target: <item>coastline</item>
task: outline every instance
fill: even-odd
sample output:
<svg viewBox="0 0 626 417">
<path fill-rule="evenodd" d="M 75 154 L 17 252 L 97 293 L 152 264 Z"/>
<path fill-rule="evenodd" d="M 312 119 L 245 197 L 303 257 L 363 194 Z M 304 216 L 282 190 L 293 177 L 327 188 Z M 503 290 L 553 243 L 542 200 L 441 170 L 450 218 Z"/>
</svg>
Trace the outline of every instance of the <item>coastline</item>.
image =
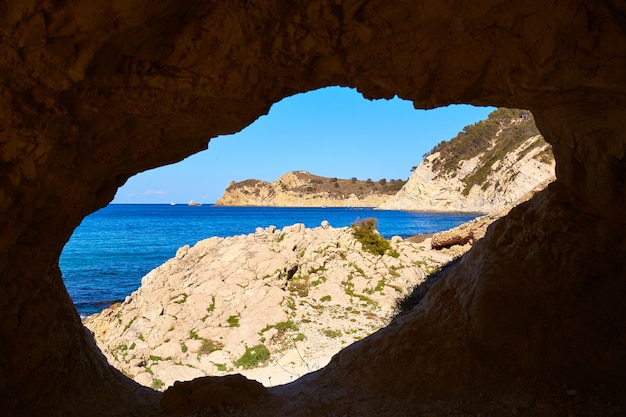
<svg viewBox="0 0 626 417">
<path fill-rule="evenodd" d="M 102 310 L 102 303 L 112 299 L 122 301 L 139 287 L 142 277 L 174 256 L 178 248 L 186 244 L 193 245 L 197 242 L 210 237 L 233 237 L 253 233 L 257 227 L 268 227 L 272 225 L 281 228 L 298 223 L 304 223 L 307 228 L 316 227 L 325 219 L 334 227 L 348 226 L 358 219 L 374 217 L 378 220 L 378 229 L 385 238 L 396 236 L 406 237 L 449 229 L 474 218 L 473 214 L 434 214 L 399 211 L 376 210 L 358 207 L 351 208 L 225 207 L 213 206 L 206 204 L 201 207 L 175 206 L 151 204 L 139 205 L 118 204 L 108 206 L 86 218 L 73 234 L 63 251 L 60 264 L 66 286 L 80 313 L 85 315 Z"/>
<path fill-rule="evenodd" d="M 143 277 L 141 287 L 122 302 L 86 319 L 85 324 L 95 335 L 96 341 L 111 363 L 140 383 L 158 389 L 164 389 L 176 380 L 187 380 L 206 375 L 225 375 L 237 372 L 271 386 L 290 382 L 297 377 L 325 366 L 336 352 L 387 325 L 397 312 L 398 301 L 407 295 L 431 273 L 458 255 L 457 251 L 435 251 L 430 248 L 430 239 L 415 243 L 396 237 L 389 240 L 390 247 L 383 255 L 369 253 L 354 236 L 349 227 L 333 227 L 322 221 L 321 226 L 310 228 L 298 223 L 279 229 L 273 226 L 261 228 L 250 234 L 224 238 L 213 237 L 178 249 L 175 256 Z M 267 351 L 268 357 L 258 363 L 242 365 L 247 349 L 261 346 Z"/>
</svg>

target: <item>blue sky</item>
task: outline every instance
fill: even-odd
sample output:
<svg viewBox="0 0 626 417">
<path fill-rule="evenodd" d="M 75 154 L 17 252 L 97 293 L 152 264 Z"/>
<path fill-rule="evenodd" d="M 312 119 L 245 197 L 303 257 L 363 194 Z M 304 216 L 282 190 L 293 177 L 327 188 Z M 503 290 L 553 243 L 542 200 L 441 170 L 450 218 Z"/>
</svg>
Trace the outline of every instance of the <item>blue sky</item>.
<svg viewBox="0 0 626 417">
<path fill-rule="evenodd" d="M 223 193 L 230 182 L 254 178 L 273 182 L 286 172 L 300 170 L 327 177 L 369 179 L 408 179 L 411 167 L 419 164 L 424 154 L 440 141 L 452 139 L 465 126 L 486 118 L 494 108 L 460 105 L 430 110 L 415 110 L 410 102 L 398 99 L 368 101 L 353 89 L 332 87 L 289 97 L 273 105 L 268 115 L 260 117 L 254 123 L 238 133 L 212 139 L 207 150 L 191 156 L 181 162 L 141 173 L 131 178 L 118 191 L 113 203 L 185 203 L 191 200 L 204 203 L 214 203 Z"/>
</svg>

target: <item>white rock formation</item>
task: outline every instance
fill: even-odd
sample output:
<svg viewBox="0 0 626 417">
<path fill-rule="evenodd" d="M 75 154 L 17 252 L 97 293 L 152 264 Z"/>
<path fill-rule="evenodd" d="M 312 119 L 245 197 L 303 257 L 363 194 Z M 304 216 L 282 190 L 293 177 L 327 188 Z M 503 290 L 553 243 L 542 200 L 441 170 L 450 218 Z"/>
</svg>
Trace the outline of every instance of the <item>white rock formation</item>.
<svg viewBox="0 0 626 417">
<path fill-rule="evenodd" d="M 480 168 L 480 158 L 484 153 L 460 163 L 458 169 L 448 173 L 433 171 L 433 163 L 441 157 L 437 151 L 425 158 L 415 170 L 403 188 L 395 195 L 379 206 L 381 209 L 457 212 L 491 212 L 501 210 L 513 204 L 538 185 L 555 179 L 553 158 L 543 158 L 550 146 L 544 142 L 543 146 L 533 147 L 537 140 L 544 140 L 539 136 L 531 136 L 518 147 L 490 166 L 484 181 L 471 187 L 467 193 L 465 180 Z"/>
<path fill-rule="evenodd" d="M 386 325 L 393 316 L 397 300 L 408 294 L 413 287 L 424 280 L 428 272 L 451 260 L 451 255 L 429 250 L 429 239 L 417 245 L 395 236 L 390 242 L 395 253 L 380 256 L 367 253 L 348 228 L 333 228 L 323 221 L 321 227 L 309 229 L 298 223 L 278 231 L 275 227 L 260 228 L 253 234 L 224 238 L 212 238 L 179 249 L 175 257 L 143 277 L 141 287 L 124 301 L 88 318 L 84 324 L 94 332 L 96 341 L 111 363 L 140 383 L 162 389 L 179 380 L 188 380 L 203 375 L 219 375 L 241 373 L 266 385 L 287 383 L 303 374 L 323 367 L 340 349 Z M 270 359 L 248 369 L 240 361 L 247 349 L 260 345 L 268 349 Z"/>
</svg>

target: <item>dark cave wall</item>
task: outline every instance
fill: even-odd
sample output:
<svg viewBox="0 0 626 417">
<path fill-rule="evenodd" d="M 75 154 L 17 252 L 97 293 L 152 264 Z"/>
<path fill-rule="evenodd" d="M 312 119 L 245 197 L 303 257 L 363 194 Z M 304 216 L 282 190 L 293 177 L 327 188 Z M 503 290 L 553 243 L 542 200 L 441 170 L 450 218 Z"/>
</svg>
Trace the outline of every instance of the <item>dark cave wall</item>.
<svg viewBox="0 0 626 417">
<path fill-rule="evenodd" d="M 31 0 L 27 2 L 0 1 L 0 289 L 0 402 L 2 409 L 70 414 L 83 406 L 102 416 L 133 407 L 151 396 L 108 367 L 83 329 L 62 284 L 57 260 L 66 241 L 84 216 L 109 203 L 120 185 L 137 172 L 179 160 L 206 147 L 211 137 L 243 129 L 283 97 L 329 85 L 354 86 L 367 98 L 403 97 L 422 109 L 456 103 L 531 108 L 544 137 L 554 145 L 559 190 L 568 195 L 564 217 L 580 212 L 593 216 L 594 222 L 621 225 L 626 221 L 624 120 L 626 64 L 626 7 L 607 1 L 530 1 L 476 0 L 459 5 L 454 1 L 306 1 L 162 1 L 68 1 L 61 3 Z M 486 337 L 479 331 L 458 340 L 449 352 L 471 343 L 478 355 L 489 351 Z M 484 296 L 458 310 L 459 316 L 468 310 L 498 312 L 493 296 Z M 434 364 L 433 379 L 456 372 L 443 354 Z M 534 216 L 520 214 L 518 230 L 532 229 L 540 221 Z M 589 231 L 591 241 L 615 243 L 617 238 Z M 520 364 L 517 369 L 543 369 L 540 360 Z M 607 302 L 602 313 L 615 321 L 613 302 Z M 612 261 L 616 276 L 623 276 L 623 261 Z M 454 291 L 456 301 L 465 298 L 461 284 Z M 553 284 L 565 292 L 570 283 L 565 279 Z M 484 244 L 482 258 L 499 248 Z M 556 259 L 540 252 L 537 256 L 551 265 Z M 558 351 L 562 337 L 545 343 Z M 459 318 L 458 324 L 481 327 L 481 319 L 470 324 Z M 613 270 L 602 271 L 595 279 L 605 280 Z M 502 281 L 502 294 L 516 290 Z M 414 379 L 409 373 L 396 389 Z M 426 319 L 437 309 L 421 311 Z M 505 239 L 494 232 L 490 241 Z M 546 349 L 544 343 L 528 349 Z M 529 306 L 520 304 L 520 315 Z"/>
</svg>

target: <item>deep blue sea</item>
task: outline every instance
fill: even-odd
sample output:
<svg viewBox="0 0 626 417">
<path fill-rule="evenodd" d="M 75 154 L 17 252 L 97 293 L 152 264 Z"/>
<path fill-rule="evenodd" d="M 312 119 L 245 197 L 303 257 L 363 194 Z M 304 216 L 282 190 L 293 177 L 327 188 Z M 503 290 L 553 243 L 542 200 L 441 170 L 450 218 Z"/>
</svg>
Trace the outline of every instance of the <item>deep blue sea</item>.
<svg viewBox="0 0 626 417">
<path fill-rule="evenodd" d="M 378 210 L 367 208 L 287 208 L 253 207 L 224 207 L 209 205 L 194 207 L 183 205 L 118 205 L 112 204 L 86 217 L 74 233 L 64 249 L 60 261 L 60 265 L 66 287 L 81 316 L 86 316 L 100 311 L 115 302 L 122 300 L 138 288 L 144 275 L 174 256 L 178 248 L 187 244 L 193 246 L 196 242 L 214 236 L 223 237 L 253 233 L 257 227 L 275 226 L 279 228 L 297 223 L 304 223 L 306 227 L 317 227 L 325 219 L 334 227 L 348 226 L 357 220 L 372 217 L 378 219 L 378 230 L 386 238 L 396 235 L 404 237 L 445 230 L 472 219 L 476 215 L 461 213 L 432 213 Z"/>
</svg>

